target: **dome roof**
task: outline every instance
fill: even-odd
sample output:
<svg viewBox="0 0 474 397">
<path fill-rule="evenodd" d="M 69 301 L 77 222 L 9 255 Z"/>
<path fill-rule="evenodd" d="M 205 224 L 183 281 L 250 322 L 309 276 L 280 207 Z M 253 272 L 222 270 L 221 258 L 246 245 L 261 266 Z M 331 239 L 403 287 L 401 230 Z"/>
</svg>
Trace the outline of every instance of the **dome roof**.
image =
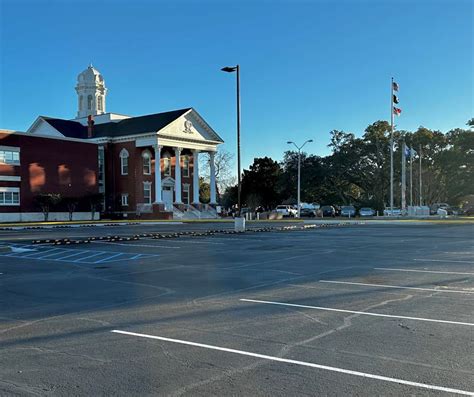
<svg viewBox="0 0 474 397">
<path fill-rule="evenodd" d="M 100 72 L 96 69 L 90 64 L 87 69 L 86 69 L 78 75 L 78 81 L 98 81 L 103 82 L 103 77 Z"/>
</svg>

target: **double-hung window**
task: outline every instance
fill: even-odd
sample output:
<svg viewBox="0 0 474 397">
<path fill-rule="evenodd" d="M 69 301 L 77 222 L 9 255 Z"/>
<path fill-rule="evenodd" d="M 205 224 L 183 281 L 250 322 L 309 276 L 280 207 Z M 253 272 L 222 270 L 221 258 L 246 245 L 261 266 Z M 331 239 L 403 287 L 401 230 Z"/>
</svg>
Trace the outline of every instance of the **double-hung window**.
<svg viewBox="0 0 474 397">
<path fill-rule="evenodd" d="M 183 177 L 189 177 L 190 175 L 190 160 L 189 156 L 185 155 L 183 159 Z"/>
<path fill-rule="evenodd" d="M 121 196 L 121 205 L 123 206 L 127 206 L 129 205 L 128 200 L 129 196 L 128 193 L 122 193 Z"/>
<path fill-rule="evenodd" d="M 126 149 L 122 149 L 122 150 L 120 153 L 121 174 L 122 175 L 128 175 L 129 167 L 129 154 L 127 150 Z"/>
<path fill-rule="evenodd" d="M 165 156 L 163 159 L 163 171 L 165 176 L 170 176 L 171 174 L 171 159 L 169 155 L 165 155 Z"/>
<path fill-rule="evenodd" d="M 144 202 L 146 204 L 151 204 L 152 202 L 151 193 L 151 189 L 152 183 L 150 182 L 144 182 L 144 188 L 143 192 Z"/>
<path fill-rule="evenodd" d="M 151 175 L 151 156 L 150 152 L 146 151 L 142 153 L 143 167 L 143 174 L 146 175 Z"/>
</svg>

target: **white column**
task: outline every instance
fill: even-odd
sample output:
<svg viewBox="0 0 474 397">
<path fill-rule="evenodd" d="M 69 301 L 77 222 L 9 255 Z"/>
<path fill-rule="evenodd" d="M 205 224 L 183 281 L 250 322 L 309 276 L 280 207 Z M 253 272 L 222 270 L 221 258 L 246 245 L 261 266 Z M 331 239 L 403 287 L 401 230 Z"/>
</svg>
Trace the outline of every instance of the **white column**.
<svg viewBox="0 0 474 397">
<path fill-rule="evenodd" d="M 155 144 L 153 147 L 155 154 L 155 199 L 154 203 L 158 204 L 162 203 L 162 198 L 161 175 L 161 152 L 162 146 Z"/>
<path fill-rule="evenodd" d="M 175 203 L 180 204 L 182 203 L 181 194 L 182 183 L 181 180 L 181 164 L 180 157 L 182 149 L 183 148 L 176 147 L 174 148 L 175 152 Z"/>
<path fill-rule="evenodd" d="M 193 204 L 200 204 L 199 199 L 199 151 L 194 149 L 193 154 Z"/>
<path fill-rule="evenodd" d="M 215 155 L 215 152 L 209 152 L 210 159 L 209 164 L 210 162 L 210 204 L 217 204 L 216 197 L 216 186 L 215 165 L 214 159 Z"/>
</svg>

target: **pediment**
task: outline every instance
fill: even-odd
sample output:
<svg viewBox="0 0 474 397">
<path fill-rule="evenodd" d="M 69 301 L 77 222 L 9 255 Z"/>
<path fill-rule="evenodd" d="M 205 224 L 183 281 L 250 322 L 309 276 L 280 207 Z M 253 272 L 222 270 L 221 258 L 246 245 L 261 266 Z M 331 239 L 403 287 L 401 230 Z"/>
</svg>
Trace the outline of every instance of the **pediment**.
<svg viewBox="0 0 474 397">
<path fill-rule="evenodd" d="M 162 181 L 162 186 L 173 187 L 174 189 L 175 184 L 175 180 L 171 177 L 165 177 Z"/>
<path fill-rule="evenodd" d="M 190 110 L 159 131 L 158 132 L 158 136 L 174 137 L 182 139 L 189 139 L 198 141 L 219 143 L 223 143 L 222 139 L 210 126 L 194 109 L 190 109 Z"/>
<path fill-rule="evenodd" d="M 27 133 L 46 136 L 61 137 L 65 137 L 65 136 L 47 122 L 40 116 L 35 120 L 35 122 L 28 128 Z"/>
</svg>

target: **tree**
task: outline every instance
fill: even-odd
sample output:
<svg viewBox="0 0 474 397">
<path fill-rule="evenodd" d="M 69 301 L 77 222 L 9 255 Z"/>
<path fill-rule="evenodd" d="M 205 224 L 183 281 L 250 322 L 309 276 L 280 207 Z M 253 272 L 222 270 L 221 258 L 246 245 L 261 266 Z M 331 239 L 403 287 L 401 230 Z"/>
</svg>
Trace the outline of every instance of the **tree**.
<svg viewBox="0 0 474 397">
<path fill-rule="evenodd" d="M 238 187 L 239 186 L 235 185 L 227 188 L 224 193 L 222 197 L 222 205 L 226 208 L 230 208 L 237 204 L 238 200 Z"/>
<path fill-rule="evenodd" d="M 209 183 L 205 181 L 204 177 L 200 177 L 199 180 L 199 199 L 201 203 L 206 203 L 206 204 L 210 202 L 210 187 Z"/>
<path fill-rule="evenodd" d="M 319 202 L 323 199 L 322 194 L 322 182 L 324 178 L 324 169 L 321 157 L 313 155 L 308 155 L 305 153 L 301 153 L 301 201 L 313 203 Z M 281 166 L 283 171 L 280 179 L 279 188 L 280 193 L 283 204 L 289 203 L 290 204 L 296 203 L 297 191 L 298 157 L 298 152 L 294 151 L 286 151 Z"/>
<path fill-rule="evenodd" d="M 91 220 L 94 220 L 95 214 L 98 208 L 99 209 L 102 204 L 104 199 L 104 195 L 101 193 L 88 193 L 84 198 L 85 201 L 89 206 L 91 214 Z"/>
<path fill-rule="evenodd" d="M 474 118 L 472 118 L 465 124 L 468 125 L 472 130 L 474 127 Z"/>
<path fill-rule="evenodd" d="M 216 190 L 218 199 L 220 199 L 221 195 L 225 192 L 227 188 L 235 184 L 235 178 L 233 171 L 233 154 L 223 149 L 219 149 L 214 156 L 215 173 L 216 183 Z M 210 164 L 209 166 L 210 157 L 208 153 L 204 153 L 200 158 L 200 163 L 199 165 L 200 173 L 206 182 L 210 182 Z"/>
<path fill-rule="evenodd" d="M 60 194 L 48 193 L 42 193 L 34 197 L 34 199 L 36 203 L 41 209 L 43 213 L 44 217 L 44 221 L 48 221 L 49 213 L 52 208 L 58 204 L 61 200 L 61 196 Z"/>
<path fill-rule="evenodd" d="M 79 203 L 79 199 L 75 197 L 64 197 L 62 200 L 62 204 L 63 202 L 66 206 L 68 210 L 69 214 L 69 221 L 72 221 L 73 219 L 73 214 L 76 208 Z"/>
<path fill-rule="evenodd" d="M 278 188 L 282 171 L 280 165 L 275 161 L 268 157 L 262 158 L 255 158 L 253 163 L 248 170 L 244 170 L 242 180 L 241 192 L 244 203 L 249 200 L 256 206 L 257 204 L 267 207 L 273 207 L 279 203 L 280 199 Z"/>
</svg>

